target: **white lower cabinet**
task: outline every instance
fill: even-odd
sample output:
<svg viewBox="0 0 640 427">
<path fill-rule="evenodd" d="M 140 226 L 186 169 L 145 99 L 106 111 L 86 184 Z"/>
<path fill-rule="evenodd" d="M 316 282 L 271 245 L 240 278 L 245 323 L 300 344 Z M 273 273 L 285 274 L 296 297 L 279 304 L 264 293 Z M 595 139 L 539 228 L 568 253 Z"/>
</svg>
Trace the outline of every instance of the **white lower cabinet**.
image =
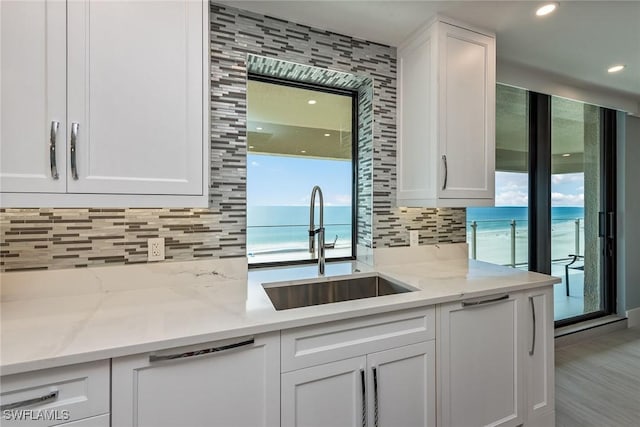
<svg viewBox="0 0 640 427">
<path fill-rule="evenodd" d="M 430 307 L 404 311 L 287 331 L 282 332 L 283 372 L 281 382 L 281 410 L 283 427 L 327 427 L 340 426 L 403 427 L 436 426 L 436 406 L 434 309 Z"/>
<path fill-rule="evenodd" d="M 303 426 L 307 427 L 348 426 L 356 427 L 375 426 L 404 427 L 417 426 L 435 426 L 435 347 L 434 340 L 334 362 L 282 374 L 282 427 Z"/>
<path fill-rule="evenodd" d="M 527 308 L 524 312 L 526 318 L 523 324 L 526 330 L 525 336 L 527 337 L 525 355 L 526 385 L 527 425 L 535 427 L 547 427 L 555 424 L 555 385 L 554 340 L 553 289 L 549 287 L 525 293 Z"/>
<path fill-rule="evenodd" d="M 120 427 L 137 426 L 161 427 L 236 426 L 256 427 L 261 426 L 278 426 L 280 422 L 279 398 L 280 394 L 280 348 L 279 331 L 247 338 L 242 338 L 173 349 L 154 353 L 147 353 L 112 359 L 112 425 Z"/>
<path fill-rule="evenodd" d="M 517 426 L 524 422 L 523 399 L 523 378 L 520 323 L 521 296 L 505 295 L 491 296 L 480 299 L 440 305 L 439 363 L 440 426 L 445 427 L 498 426 Z"/>
<path fill-rule="evenodd" d="M 3 426 L 146 427 L 200 426 L 295 427 L 433 427 L 518 426 L 546 427 L 555 426 L 554 377 L 553 287 L 542 288 L 380 314 L 271 332 L 251 337 L 243 337 L 111 359 L 111 388 L 109 384 L 109 360 L 2 376 L 0 398 Z"/>
<path fill-rule="evenodd" d="M 502 426 L 542 426 L 547 427 L 555 425 L 554 394 L 554 349 L 553 290 L 550 286 L 532 291 L 498 295 L 460 302 L 444 304 L 439 307 L 438 366 L 439 425 L 443 427 Z"/>
<path fill-rule="evenodd" d="M 435 361 L 435 340 L 420 343 L 367 355 L 367 364 L 369 376 L 369 390 L 374 390 L 368 394 L 368 402 L 370 426 L 406 427 L 413 426 L 436 426 Z"/>
<path fill-rule="evenodd" d="M 51 426 L 99 427 L 109 427 L 109 359 L 100 361 L 40 370 L 4 376 L 0 379 L 1 385 L 0 401 L 1 415 L 0 424 L 4 427 L 21 426 L 38 427 Z"/>
<path fill-rule="evenodd" d="M 282 427 L 298 426 L 315 427 L 343 426 L 360 427 L 364 425 L 363 417 L 366 420 L 365 394 L 366 396 L 365 373 L 366 357 L 358 357 L 320 365 L 282 374 L 282 394 Z"/>
</svg>

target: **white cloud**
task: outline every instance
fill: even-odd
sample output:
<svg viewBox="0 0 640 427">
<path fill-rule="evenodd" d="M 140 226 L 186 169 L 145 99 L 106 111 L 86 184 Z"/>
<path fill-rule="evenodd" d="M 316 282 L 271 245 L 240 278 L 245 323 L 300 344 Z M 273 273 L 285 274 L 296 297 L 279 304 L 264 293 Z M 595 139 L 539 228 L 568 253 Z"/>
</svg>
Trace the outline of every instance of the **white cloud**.
<svg viewBox="0 0 640 427">
<path fill-rule="evenodd" d="M 338 205 L 351 205 L 352 199 L 351 195 L 347 194 L 338 194 L 332 198 L 332 203 Z"/>
<path fill-rule="evenodd" d="M 258 167 L 261 165 L 258 162 L 254 161 L 253 160 L 250 164 L 252 165 L 250 166 Z"/>
<path fill-rule="evenodd" d="M 496 174 L 496 206 L 528 206 L 528 175 L 523 173 L 500 172 L 499 170 Z"/>
<path fill-rule="evenodd" d="M 527 192 L 521 190 L 513 190 L 501 191 L 496 194 L 495 206 L 528 206 L 528 196 Z"/>
<path fill-rule="evenodd" d="M 569 173 L 567 174 L 558 174 L 552 175 L 552 183 L 557 185 L 563 183 L 584 183 L 584 173 Z"/>
<path fill-rule="evenodd" d="M 557 206 L 580 206 L 584 205 L 584 193 L 578 194 L 566 194 L 557 192 L 553 192 L 551 196 L 552 203 Z"/>
</svg>

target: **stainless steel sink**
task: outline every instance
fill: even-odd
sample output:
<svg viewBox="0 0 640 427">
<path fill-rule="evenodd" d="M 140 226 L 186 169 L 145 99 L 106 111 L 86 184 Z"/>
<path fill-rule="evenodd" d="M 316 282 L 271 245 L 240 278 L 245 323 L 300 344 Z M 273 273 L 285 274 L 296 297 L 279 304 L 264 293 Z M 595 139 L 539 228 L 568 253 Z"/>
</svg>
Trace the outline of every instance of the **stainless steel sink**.
<svg viewBox="0 0 640 427">
<path fill-rule="evenodd" d="M 312 280 L 285 284 L 273 283 L 262 284 L 276 310 L 282 310 L 330 303 L 410 292 L 414 289 L 395 283 L 376 275 L 361 277 Z"/>
</svg>

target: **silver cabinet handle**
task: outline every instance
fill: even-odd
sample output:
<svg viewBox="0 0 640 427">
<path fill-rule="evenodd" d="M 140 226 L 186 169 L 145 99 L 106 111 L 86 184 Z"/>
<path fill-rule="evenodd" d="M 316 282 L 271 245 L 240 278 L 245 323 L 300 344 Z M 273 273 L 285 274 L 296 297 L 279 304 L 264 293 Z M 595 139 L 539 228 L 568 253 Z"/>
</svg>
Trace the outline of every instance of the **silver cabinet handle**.
<svg viewBox="0 0 640 427">
<path fill-rule="evenodd" d="M 507 294 L 496 297 L 490 298 L 485 300 L 465 301 L 462 302 L 462 306 L 465 307 L 474 306 L 495 302 L 505 300 L 509 298 L 509 294 Z"/>
<path fill-rule="evenodd" d="M 362 427 L 366 427 L 367 423 L 366 398 L 365 377 L 365 373 L 364 369 L 361 369 L 360 372 L 361 382 L 362 404 Z"/>
<path fill-rule="evenodd" d="M 48 401 L 57 399 L 59 393 L 58 390 L 54 391 L 42 396 L 13 403 L 5 404 L 0 406 L 0 411 L 9 410 L 15 409 L 27 406 L 35 405 L 36 404 L 48 402 Z"/>
<path fill-rule="evenodd" d="M 374 393 L 374 427 L 378 427 L 378 387 L 377 372 L 377 368 L 373 366 L 373 371 Z"/>
<path fill-rule="evenodd" d="M 57 180 L 59 179 L 59 175 L 57 170 L 56 157 L 56 146 L 57 134 L 59 127 L 59 121 L 51 121 L 50 137 L 49 152 L 50 162 L 50 166 L 52 179 Z"/>
<path fill-rule="evenodd" d="M 71 158 L 71 167 L 72 177 L 74 180 L 78 180 L 77 161 L 76 147 L 77 143 L 77 137 L 79 125 L 77 122 L 73 122 L 71 129 L 71 144 L 70 148 Z"/>
<path fill-rule="evenodd" d="M 442 159 L 444 164 L 444 172 L 445 172 L 444 176 L 444 180 L 442 188 L 442 190 L 445 190 L 447 186 L 448 174 L 448 168 L 447 159 L 446 155 L 442 155 Z"/>
<path fill-rule="evenodd" d="M 252 338 L 245 341 L 240 342 L 217 347 L 208 348 L 194 351 L 168 355 L 149 355 L 149 361 L 150 363 L 169 360 L 179 359 L 203 355 L 206 354 L 214 353 L 254 344 L 254 339 Z"/>
<path fill-rule="evenodd" d="M 532 343 L 531 348 L 529 351 L 529 356 L 533 356 L 535 352 L 536 340 L 536 316 L 534 298 L 533 296 L 529 296 L 529 300 L 532 312 Z"/>
</svg>

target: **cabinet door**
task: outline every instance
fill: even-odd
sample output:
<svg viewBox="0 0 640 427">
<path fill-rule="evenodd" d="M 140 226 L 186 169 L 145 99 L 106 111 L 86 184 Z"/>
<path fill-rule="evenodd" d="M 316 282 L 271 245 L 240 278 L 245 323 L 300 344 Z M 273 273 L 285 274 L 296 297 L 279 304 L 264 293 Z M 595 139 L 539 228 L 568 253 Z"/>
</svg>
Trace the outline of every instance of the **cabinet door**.
<svg viewBox="0 0 640 427">
<path fill-rule="evenodd" d="M 24 1 L 2 0 L 0 4 L 0 79 L 0 191 L 5 192 L 65 192 L 66 88 L 66 2 L 52 0 Z M 52 147 L 52 123 L 60 124 L 53 136 L 55 143 Z M 53 165 L 57 168 L 59 179 L 55 178 L 56 170 Z"/>
<path fill-rule="evenodd" d="M 440 198 L 476 199 L 494 199 L 495 138 L 495 39 L 484 35 L 444 23 L 439 23 L 440 50 L 439 55 L 439 111 L 440 173 L 441 185 Z"/>
<path fill-rule="evenodd" d="M 523 322 L 526 332 L 522 335 L 527 337 L 525 354 L 527 375 L 527 390 L 526 397 L 528 425 L 548 425 L 547 420 L 550 416 L 553 420 L 555 404 L 554 385 L 554 329 L 553 306 L 553 288 L 547 288 L 531 292 L 526 295 L 527 310 L 522 310 L 527 318 Z"/>
<path fill-rule="evenodd" d="M 439 395 L 441 399 L 441 423 L 442 427 L 473 426 L 515 426 L 523 422 L 522 363 L 522 356 L 519 333 L 520 305 L 520 297 L 503 295 L 487 297 L 477 300 L 460 303 L 445 304 L 440 307 L 439 374 Z"/>
<path fill-rule="evenodd" d="M 365 370 L 366 358 L 362 356 L 316 366 L 282 374 L 282 386 L 281 409 L 283 427 L 309 427 L 346 426 L 361 427 L 366 426 L 365 387 Z"/>
<path fill-rule="evenodd" d="M 245 339 L 219 342 L 186 348 L 175 349 L 153 355 L 145 354 L 112 359 L 112 425 L 122 427 L 133 426 L 166 427 L 175 426 L 245 426 L 250 427 L 279 425 L 279 332 L 256 337 L 254 343 L 238 346 L 239 343 L 250 341 Z M 172 355 L 185 357 L 155 361 L 155 357 L 165 358 Z"/>
<path fill-rule="evenodd" d="M 69 134 L 76 139 L 77 180 L 69 170 L 68 192 L 77 193 L 156 194 L 200 195 L 203 191 L 203 69 L 204 11 L 207 2 L 183 0 L 120 1 L 77 0 L 68 3 L 68 112 Z"/>
<path fill-rule="evenodd" d="M 436 425 L 436 412 L 435 341 L 429 341 L 371 354 L 367 356 L 369 379 L 368 405 L 370 425 L 382 427 L 423 427 Z"/>
<path fill-rule="evenodd" d="M 398 81 L 397 134 L 398 138 L 397 151 L 397 197 L 399 206 L 411 206 L 415 203 L 419 206 L 426 206 L 426 201 L 430 200 L 434 205 L 437 194 L 437 160 L 438 152 L 436 143 L 437 115 L 438 109 L 436 88 L 437 64 L 435 60 L 437 39 L 429 28 L 421 32 L 407 44 L 398 49 Z"/>
</svg>

